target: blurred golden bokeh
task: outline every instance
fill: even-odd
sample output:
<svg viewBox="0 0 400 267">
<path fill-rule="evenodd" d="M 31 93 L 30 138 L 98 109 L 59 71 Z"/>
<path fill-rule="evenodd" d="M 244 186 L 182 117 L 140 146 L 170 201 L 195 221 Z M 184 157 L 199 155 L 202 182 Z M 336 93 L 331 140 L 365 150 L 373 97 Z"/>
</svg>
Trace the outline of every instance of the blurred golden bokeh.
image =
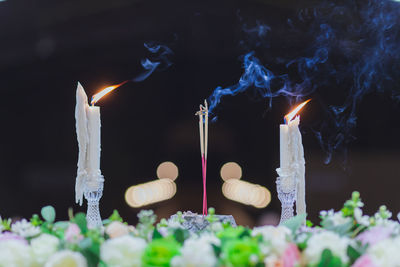
<svg viewBox="0 0 400 267">
<path fill-rule="evenodd" d="M 159 179 L 166 178 L 167 178 L 173 181 L 178 177 L 179 173 L 178 168 L 173 162 L 168 161 L 160 164 L 157 169 L 157 176 Z"/>
<path fill-rule="evenodd" d="M 242 176 L 242 169 L 238 163 L 234 162 L 227 162 L 229 163 L 225 163 L 221 168 L 220 172 L 221 178 L 225 181 L 229 180 L 230 179 L 240 179 Z"/>
<path fill-rule="evenodd" d="M 225 181 L 222 187 L 222 192 L 225 197 L 229 199 L 246 205 L 250 205 L 259 208 L 264 208 L 270 203 L 271 199 L 271 195 L 270 191 L 266 188 L 262 186 L 244 181 L 236 179 L 230 179 Z"/>
<path fill-rule="evenodd" d="M 165 178 L 160 178 L 162 179 L 152 181 L 145 183 L 129 187 L 125 193 L 125 200 L 128 205 L 135 208 L 141 207 L 172 198 L 175 194 L 177 189 L 175 183 L 171 179 Z"/>
</svg>

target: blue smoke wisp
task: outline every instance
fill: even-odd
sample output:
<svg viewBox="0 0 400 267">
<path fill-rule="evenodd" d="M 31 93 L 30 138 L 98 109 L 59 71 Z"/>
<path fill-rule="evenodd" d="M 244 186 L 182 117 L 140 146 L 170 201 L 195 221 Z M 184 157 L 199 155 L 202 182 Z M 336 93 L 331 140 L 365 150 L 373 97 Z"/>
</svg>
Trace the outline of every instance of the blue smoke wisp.
<svg viewBox="0 0 400 267">
<path fill-rule="evenodd" d="M 299 46 L 288 56 L 279 57 L 279 63 L 287 69 L 287 73 L 277 75 L 262 65 L 254 52 L 247 53 L 242 59 L 243 63 L 243 73 L 238 82 L 231 86 L 225 88 L 217 87 L 209 98 L 210 112 L 214 111 L 225 96 L 233 96 L 246 91 L 254 92 L 258 97 L 268 99 L 271 106 L 273 97 L 282 96 L 287 97 L 291 102 L 307 96 L 313 93 L 320 93 L 340 87 L 347 88 L 342 104 L 323 105 L 324 113 L 324 118 L 317 127 L 313 127 L 313 131 L 327 155 L 326 164 L 330 161 L 333 151 L 340 149 L 346 150 L 346 146 L 354 137 L 353 133 L 357 120 L 357 108 L 364 96 L 371 93 L 389 93 L 395 101 L 400 101 L 400 76 L 400 3 L 389 0 L 371 0 L 363 2 L 349 0 L 336 3 L 325 1 L 312 8 L 300 10 L 298 20 L 288 20 L 288 33 L 297 32 L 298 38 L 306 41 L 306 47 Z M 249 40 L 255 35 L 262 39 L 274 29 L 257 22 L 257 27 L 253 29 L 244 28 L 245 32 L 250 35 Z M 261 42 L 257 41 L 254 46 L 258 47 Z M 306 30 L 296 30 L 302 27 Z"/>
<path fill-rule="evenodd" d="M 152 61 L 148 58 L 141 60 L 141 64 L 145 70 L 143 73 L 132 79 L 132 81 L 136 82 L 140 82 L 146 79 L 158 68 L 163 70 L 167 68 L 173 64 L 169 58 L 173 55 L 172 50 L 168 47 L 164 45 L 158 44 L 152 42 L 143 44 L 146 48 L 152 55 Z"/>
</svg>

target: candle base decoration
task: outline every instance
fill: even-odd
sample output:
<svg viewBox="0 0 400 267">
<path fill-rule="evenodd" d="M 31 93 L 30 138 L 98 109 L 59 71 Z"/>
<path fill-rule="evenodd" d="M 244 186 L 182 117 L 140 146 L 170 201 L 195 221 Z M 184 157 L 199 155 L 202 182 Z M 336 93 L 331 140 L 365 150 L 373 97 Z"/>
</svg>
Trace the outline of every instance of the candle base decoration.
<svg viewBox="0 0 400 267">
<path fill-rule="evenodd" d="M 87 186 L 86 187 L 84 193 L 84 195 L 87 201 L 87 213 L 86 215 L 87 225 L 89 229 L 98 228 L 102 227 L 102 220 L 100 214 L 99 206 L 99 202 L 102 196 L 103 192 L 104 180 L 102 176 L 100 175 L 99 179 L 98 177 L 97 187 Z"/>
<path fill-rule="evenodd" d="M 297 178 L 288 176 L 279 176 L 276 181 L 277 187 L 278 199 L 280 200 L 282 208 L 281 214 L 280 223 L 281 224 L 294 216 L 294 203 L 296 199 L 297 195 Z"/>
</svg>

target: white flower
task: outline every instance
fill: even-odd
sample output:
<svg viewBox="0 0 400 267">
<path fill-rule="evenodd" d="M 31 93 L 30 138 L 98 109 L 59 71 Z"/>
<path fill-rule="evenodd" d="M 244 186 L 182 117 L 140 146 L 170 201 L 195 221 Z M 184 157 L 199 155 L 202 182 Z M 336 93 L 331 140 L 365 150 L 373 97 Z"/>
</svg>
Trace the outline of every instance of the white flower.
<svg viewBox="0 0 400 267">
<path fill-rule="evenodd" d="M 129 229 L 127 225 L 126 225 L 121 222 L 117 221 L 114 221 L 108 225 L 105 231 L 110 238 L 114 238 L 129 234 Z"/>
<path fill-rule="evenodd" d="M 171 267 L 211 267 L 216 266 L 217 260 L 213 249 L 212 244 L 219 246 L 220 240 L 213 235 L 209 234 L 205 234 L 200 237 L 196 237 L 190 238 L 185 241 L 183 246 L 181 250 L 181 255 L 175 256 L 171 261 Z"/>
<path fill-rule="evenodd" d="M 11 227 L 13 232 L 25 238 L 29 237 L 33 237 L 39 234 L 40 232 L 40 228 L 38 227 L 33 226 L 32 224 L 25 219 L 20 220 L 22 221 L 18 221 L 13 224 L 12 225 Z"/>
<path fill-rule="evenodd" d="M 223 226 L 221 222 L 213 222 L 215 223 L 211 223 L 210 227 L 211 231 L 216 232 L 222 231 L 223 230 Z"/>
<path fill-rule="evenodd" d="M 369 226 L 370 222 L 369 216 L 363 214 L 362 210 L 359 208 L 355 208 L 354 211 L 354 216 L 357 222 L 362 225 L 367 226 Z"/>
<path fill-rule="evenodd" d="M 141 266 L 141 258 L 145 248 L 147 245 L 145 240 L 141 238 L 135 237 L 128 235 L 123 236 L 107 240 L 102 244 L 100 254 L 101 259 L 110 267 L 116 266 L 121 267 L 132 267 Z"/>
<path fill-rule="evenodd" d="M 351 220 L 351 218 L 347 217 L 343 217 L 342 213 L 340 212 L 336 212 L 329 218 L 333 223 L 334 226 L 337 226 L 345 224 L 350 222 Z"/>
<path fill-rule="evenodd" d="M 320 214 L 323 218 L 324 217 L 332 222 L 334 227 L 335 226 L 342 225 L 350 222 L 352 220 L 348 217 L 343 217 L 343 216 L 342 212 L 335 212 L 332 209 L 328 211 L 321 211 Z"/>
<path fill-rule="evenodd" d="M 183 229 L 183 227 L 181 223 L 177 220 L 168 220 L 168 228 L 176 228 Z"/>
<path fill-rule="evenodd" d="M 400 266 L 400 236 L 395 238 L 388 238 L 381 241 L 371 247 L 368 248 L 367 253 L 372 259 L 376 266 L 382 266 L 393 267 Z"/>
<path fill-rule="evenodd" d="M 267 257 L 265 257 L 264 262 L 265 266 L 268 267 L 282 266 L 283 264 L 279 257 L 275 255 L 271 255 Z"/>
<path fill-rule="evenodd" d="M 31 247 L 33 256 L 36 262 L 39 266 L 43 266 L 43 264 L 47 261 L 50 256 L 56 252 L 59 244 L 59 240 L 57 237 L 47 234 L 41 234 L 40 236 L 35 238 L 31 240 Z"/>
<path fill-rule="evenodd" d="M 339 257 L 345 265 L 348 261 L 347 252 L 347 248 L 349 243 L 349 239 L 345 237 L 341 237 L 335 233 L 327 231 L 325 231 L 315 234 L 308 240 L 307 247 L 304 252 L 304 256 L 307 263 L 311 264 L 315 264 L 319 262 L 323 250 L 328 249 L 335 255 Z"/>
<path fill-rule="evenodd" d="M 399 234 L 400 228 L 399 230 L 400 226 L 399 223 L 396 221 L 387 219 L 378 218 L 375 222 L 376 226 L 382 226 L 380 227 L 390 228 L 393 232 L 395 234 Z"/>
<path fill-rule="evenodd" d="M 251 254 L 249 258 L 249 262 L 253 264 L 254 265 L 256 265 L 259 261 L 259 257 L 255 254 Z"/>
<path fill-rule="evenodd" d="M 0 267 L 30 267 L 31 265 L 32 259 L 30 251 L 30 247 L 22 241 L 13 239 L 6 240 L 0 241 Z"/>
<path fill-rule="evenodd" d="M 87 267 L 87 263 L 86 260 L 83 255 L 78 252 L 75 252 L 67 250 L 63 250 L 56 253 L 51 256 L 48 260 L 44 266 L 45 267 Z"/>
<path fill-rule="evenodd" d="M 324 217 L 328 215 L 328 211 L 324 210 L 323 210 L 321 211 L 320 212 L 320 216 Z"/>
<path fill-rule="evenodd" d="M 291 230 L 286 227 L 282 226 L 276 226 L 278 227 L 270 226 L 263 226 L 254 228 L 252 232 L 252 236 L 262 235 L 264 242 L 268 243 L 268 246 L 262 245 L 261 248 L 263 254 L 269 254 L 270 252 L 275 253 L 280 256 L 285 250 L 288 243 L 288 239 L 291 234 Z"/>
</svg>

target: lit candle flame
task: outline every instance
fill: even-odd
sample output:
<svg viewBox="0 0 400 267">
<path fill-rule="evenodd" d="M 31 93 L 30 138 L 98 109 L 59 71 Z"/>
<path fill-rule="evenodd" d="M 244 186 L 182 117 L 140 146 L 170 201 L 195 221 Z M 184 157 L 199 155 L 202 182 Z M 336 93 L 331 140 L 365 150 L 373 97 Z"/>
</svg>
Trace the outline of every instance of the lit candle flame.
<svg viewBox="0 0 400 267">
<path fill-rule="evenodd" d="M 311 102 L 311 99 L 309 99 L 300 104 L 289 113 L 286 116 L 285 114 L 284 120 L 287 125 L 297 114 L 310 100 Z"/>
<path fill-rule="evenodd" d="M 107 87 L 98 93 L 92 96 L 91 104 L 92 106 L 96 103 L 104 96 L 112 91 L 128 82 L 129 81 L 125 81 L 119 84 Z"/>
</svg>

